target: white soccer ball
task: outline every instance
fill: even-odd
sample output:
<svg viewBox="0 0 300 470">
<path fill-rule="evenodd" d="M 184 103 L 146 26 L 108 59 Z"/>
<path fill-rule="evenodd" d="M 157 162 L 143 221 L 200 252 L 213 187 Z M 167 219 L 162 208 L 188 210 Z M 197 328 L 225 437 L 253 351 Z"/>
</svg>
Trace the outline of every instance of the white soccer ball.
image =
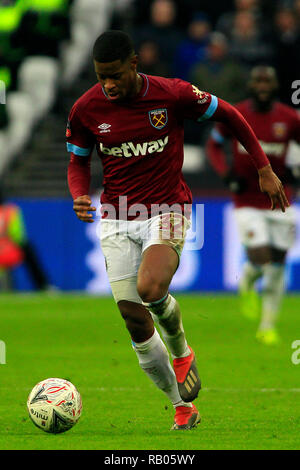
<svg viewBox="0 0 300 470">
<path fill-rule="evenodd" d="M 80 417 L 82 409 L 82 402 L 80 394 L 74 385 L 70 382 L 64 379 L 56 378 L 49 378 L 40 382 L 34 387 L 29 395 L 27 402 L 27 406 L 30 418 L 36 426 L 46 432 L 55 434 L 64 432 L 70 429 L 76 424 Z"/>
</svg>

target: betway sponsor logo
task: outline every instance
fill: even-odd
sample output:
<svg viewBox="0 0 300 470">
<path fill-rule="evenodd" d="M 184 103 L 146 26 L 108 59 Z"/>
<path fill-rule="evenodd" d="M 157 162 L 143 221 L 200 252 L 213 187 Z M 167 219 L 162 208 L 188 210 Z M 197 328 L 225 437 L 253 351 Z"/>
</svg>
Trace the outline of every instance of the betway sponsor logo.
<svg viewBox="0 0 300 470">
<path fill-rule="evenodd" d="M 168 143 L 169 139 L 167 135 L 164 139 L 159 139 L 155 141 L 134 144 L 133 142 L 128 142 L 122 143 L 120 147 L 113 147 L 109 148 L 104 146 L 103 143 L 100 143 L 99 148 L 102 153 L 106 155 L 109 155 L 117 157 L 122 157 L 143 156 L 157 152 L 162 152 Z"/>
<path fill-rule="evenodd" d="M 285 149 L 285 144 L 283 143 L 269 142 L 264 142 L 260 140 L 259 141 L 259 142 L 264 152 L 268 155 L 272 155 L 280 157 L 283 153 Z M 238 151 L 242 153 L 247 153 L 246 149 L 243 146 L 239 141 L 238 146 Z"/>
</svg>

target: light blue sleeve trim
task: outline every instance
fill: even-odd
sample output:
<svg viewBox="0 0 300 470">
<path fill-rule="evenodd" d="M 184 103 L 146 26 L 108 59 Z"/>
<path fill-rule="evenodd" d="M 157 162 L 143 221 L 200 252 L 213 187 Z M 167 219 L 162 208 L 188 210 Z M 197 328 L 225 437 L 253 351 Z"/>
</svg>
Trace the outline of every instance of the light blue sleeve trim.
<svg viewBox="0 0 300 470">
<path fill-rule="evenodd" d="M 75 155 L 82 156 L 89 156 L 89 155 L 91 152 L 91 148 L 82 148 L 74 144 L 67 142 L 67 151 L 70 152 L 74 153 Z"/>
<path fill-rule="evenodd" d="M 224 141 L 225 140 L 223 136 L 217 129 L 213 128 L 213 130 L 211 132 L 211 136 L 213 139 L 215 141 L 220 144 L 222 144 Z"/>
<path fill-rule="evenodd" d="M 208 108 L 204 114 L 196 120 L 199 122 L 205 121 L 206 120 L 210 118 L 215 112 L 218 106 L 218 99 L 215 95 L 211 95 L 211 102 Z"/>
</svg>

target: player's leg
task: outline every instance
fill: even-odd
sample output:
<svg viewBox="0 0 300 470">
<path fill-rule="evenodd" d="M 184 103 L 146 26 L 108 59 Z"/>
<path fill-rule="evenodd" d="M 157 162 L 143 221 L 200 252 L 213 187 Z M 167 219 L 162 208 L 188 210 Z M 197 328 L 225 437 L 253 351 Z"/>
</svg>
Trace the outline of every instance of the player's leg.
<svg viewBox="0 0 300 470">
<path fill-rule="evenodd" d="M 196 365 L 195 355 L 192 349 L 188 345 L 183 327 L 181 314 L 179 305 L 175 298 L 168 292 L 169 285 L 178 266 L 180 256 L 183 246 L 186 227 L 184 228 L 181 238 L 172 237 L 160 239 L 161 233 L 160 217 L 156 217 L 150 222 L 152 225 L 151 238 L 145 242 L 142 260 L 138 273 L 138 277 L 137 288 L 140 296 L 145 304 L 153 314 L 153 318 L 158 322 L 160 329 L 173 358 L 173 364 L 177 379 L 179 391 L 182 398 L 185 402 L 190 402 L 196 398 L 201 387 L 201 384 Z M 177 219 L 182 216 L 176 215 Z"/>
<path fill-rule="evenodd" d="M 257 336 L 261 340 L 267 344 L 273 344 L 279 342 L 279 336 L 276 327 L 277 322 L 285 289 L 285 261 L 287 252 L 293 244 L 295 237 L 296 216 L 293 207 L 289 207 L 283 215 L 280 211 L 268 211 L 267 214 L 272 247 L 271 250 L 271 260 L 263 266 L 263 279 L 262 304 L 262 314 Z"/>
<path fill-rule="evenodd" d="M 154 326 L 152 317 L 148 310 L 140 301 L 136 288 L 136 278 L 131 278 L 125 280 L 113 282 L 111 284 L 113 294 L 121 314 L 132 339 L 132 346 L 136 353 L 140 367 L 159 389 L 163 391 L 169 399 L 176 411 L 175 418 L 175 422 L 172 429 L 190 429 L 195 426 L 200 420 L 200 416 L 194 405 L 190 404 L 184 403 L 179 393 L 176 377 L 173 369 L 171 366 L 168 352 L 158 332 Z M 132 300 L 126 300 L 127 297 Z M 126 283 L 127 285 L 127 294 L 126 291 Z"/>
<path fill-rule="evenodd" d="M 286 251 L 273 248 L 271 250 L 271 260 L 262 266 L 263 274 L 262 306 L 261 315 L 261 319 L 258 330 L 257 335 L 258 340 L 267 344 L 274 344 L 279 342 L 279 336 L 276 329 L 276 324 L 280 309 L 281 303 L 285 288 L 284 275 Z"/>
<path fill-rule="evenodd" d="M 142 301 L 137 292 L 137 282 L 136 273 L 140 262 L 141 250 L 136 242 L 135 242 L 124 233 L 113 226 L 114 224 L 107 221 L 102 223 L 101 230 L 101 244 L 103 253 L 106 259 L 107 272 L 114 297 L 123 318 L 132 340 L 132 344 L 135 351 L 141 368 L 155 384 L 160 389 L 166 394 L 176 409 L 176 413 L 183 417 L 180 421 L 181 429 L 188 429 L 196 424 L 200 418 L 194 409 L 189 410 L 188 416 L 184 411 L 184 404 L 179 394 L 175 373 L 171 366 L 168 353 L 164 344 L 154 326 L 153 319 L 147 308 L 142 305 Z"/>
<path fill-rule="evenodd" d="M 13 289 L 13 283 L 12 274 L 10 269 L 0 267 L 0 292 L 3 291 L 12 291 Z"/>
<path fill-rule="evenodd" d="M 244 207 L 235 210 L 235 215 L 242 244 L 244 245 L 247 255 L 247 259 L 243 266 L 241 276 L 239 283 L 240 305 L 241 313 L 246 317 L 253 320 L 257 319 L 260 313 L 259 298 L 255 288 L 256 282 L 263 275 L 262 268 L 262 263 L 270 257 L 269 240 L 267 225 L 264 216 L 263 211 L 255 208 Z"/>
<path fill-rule="evenodd" d="M 186 340 L 182 324 L 181 314 L 178 302 L 175 299 L 168 291 L 170 283 L 178 265 L 178 255 L 171 246 L 163 245 L 152 245 L 145 250 L 139 270 L 137 287 L 140 296 L 145 304 L 151 311 L 155 320 L 159 323 L 164 338 L 169 348 L 173 358 L 184 357 L 189 356 L 191 353 Z"/>
</svg>

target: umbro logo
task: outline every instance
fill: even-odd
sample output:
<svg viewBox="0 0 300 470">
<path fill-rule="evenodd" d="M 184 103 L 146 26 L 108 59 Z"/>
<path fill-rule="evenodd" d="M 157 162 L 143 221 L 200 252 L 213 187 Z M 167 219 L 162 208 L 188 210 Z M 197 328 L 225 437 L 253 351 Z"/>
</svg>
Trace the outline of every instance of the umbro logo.
<svg viewBox="0 0 300 470">
<path fill-rule="evenodd" d="M 102 133 L 106 133 L 111 131 L 110 130 L 111 125 L 106 123 L 103 123 L 97 127 L 101 130 L 98 132 Z"/>
</svg>

